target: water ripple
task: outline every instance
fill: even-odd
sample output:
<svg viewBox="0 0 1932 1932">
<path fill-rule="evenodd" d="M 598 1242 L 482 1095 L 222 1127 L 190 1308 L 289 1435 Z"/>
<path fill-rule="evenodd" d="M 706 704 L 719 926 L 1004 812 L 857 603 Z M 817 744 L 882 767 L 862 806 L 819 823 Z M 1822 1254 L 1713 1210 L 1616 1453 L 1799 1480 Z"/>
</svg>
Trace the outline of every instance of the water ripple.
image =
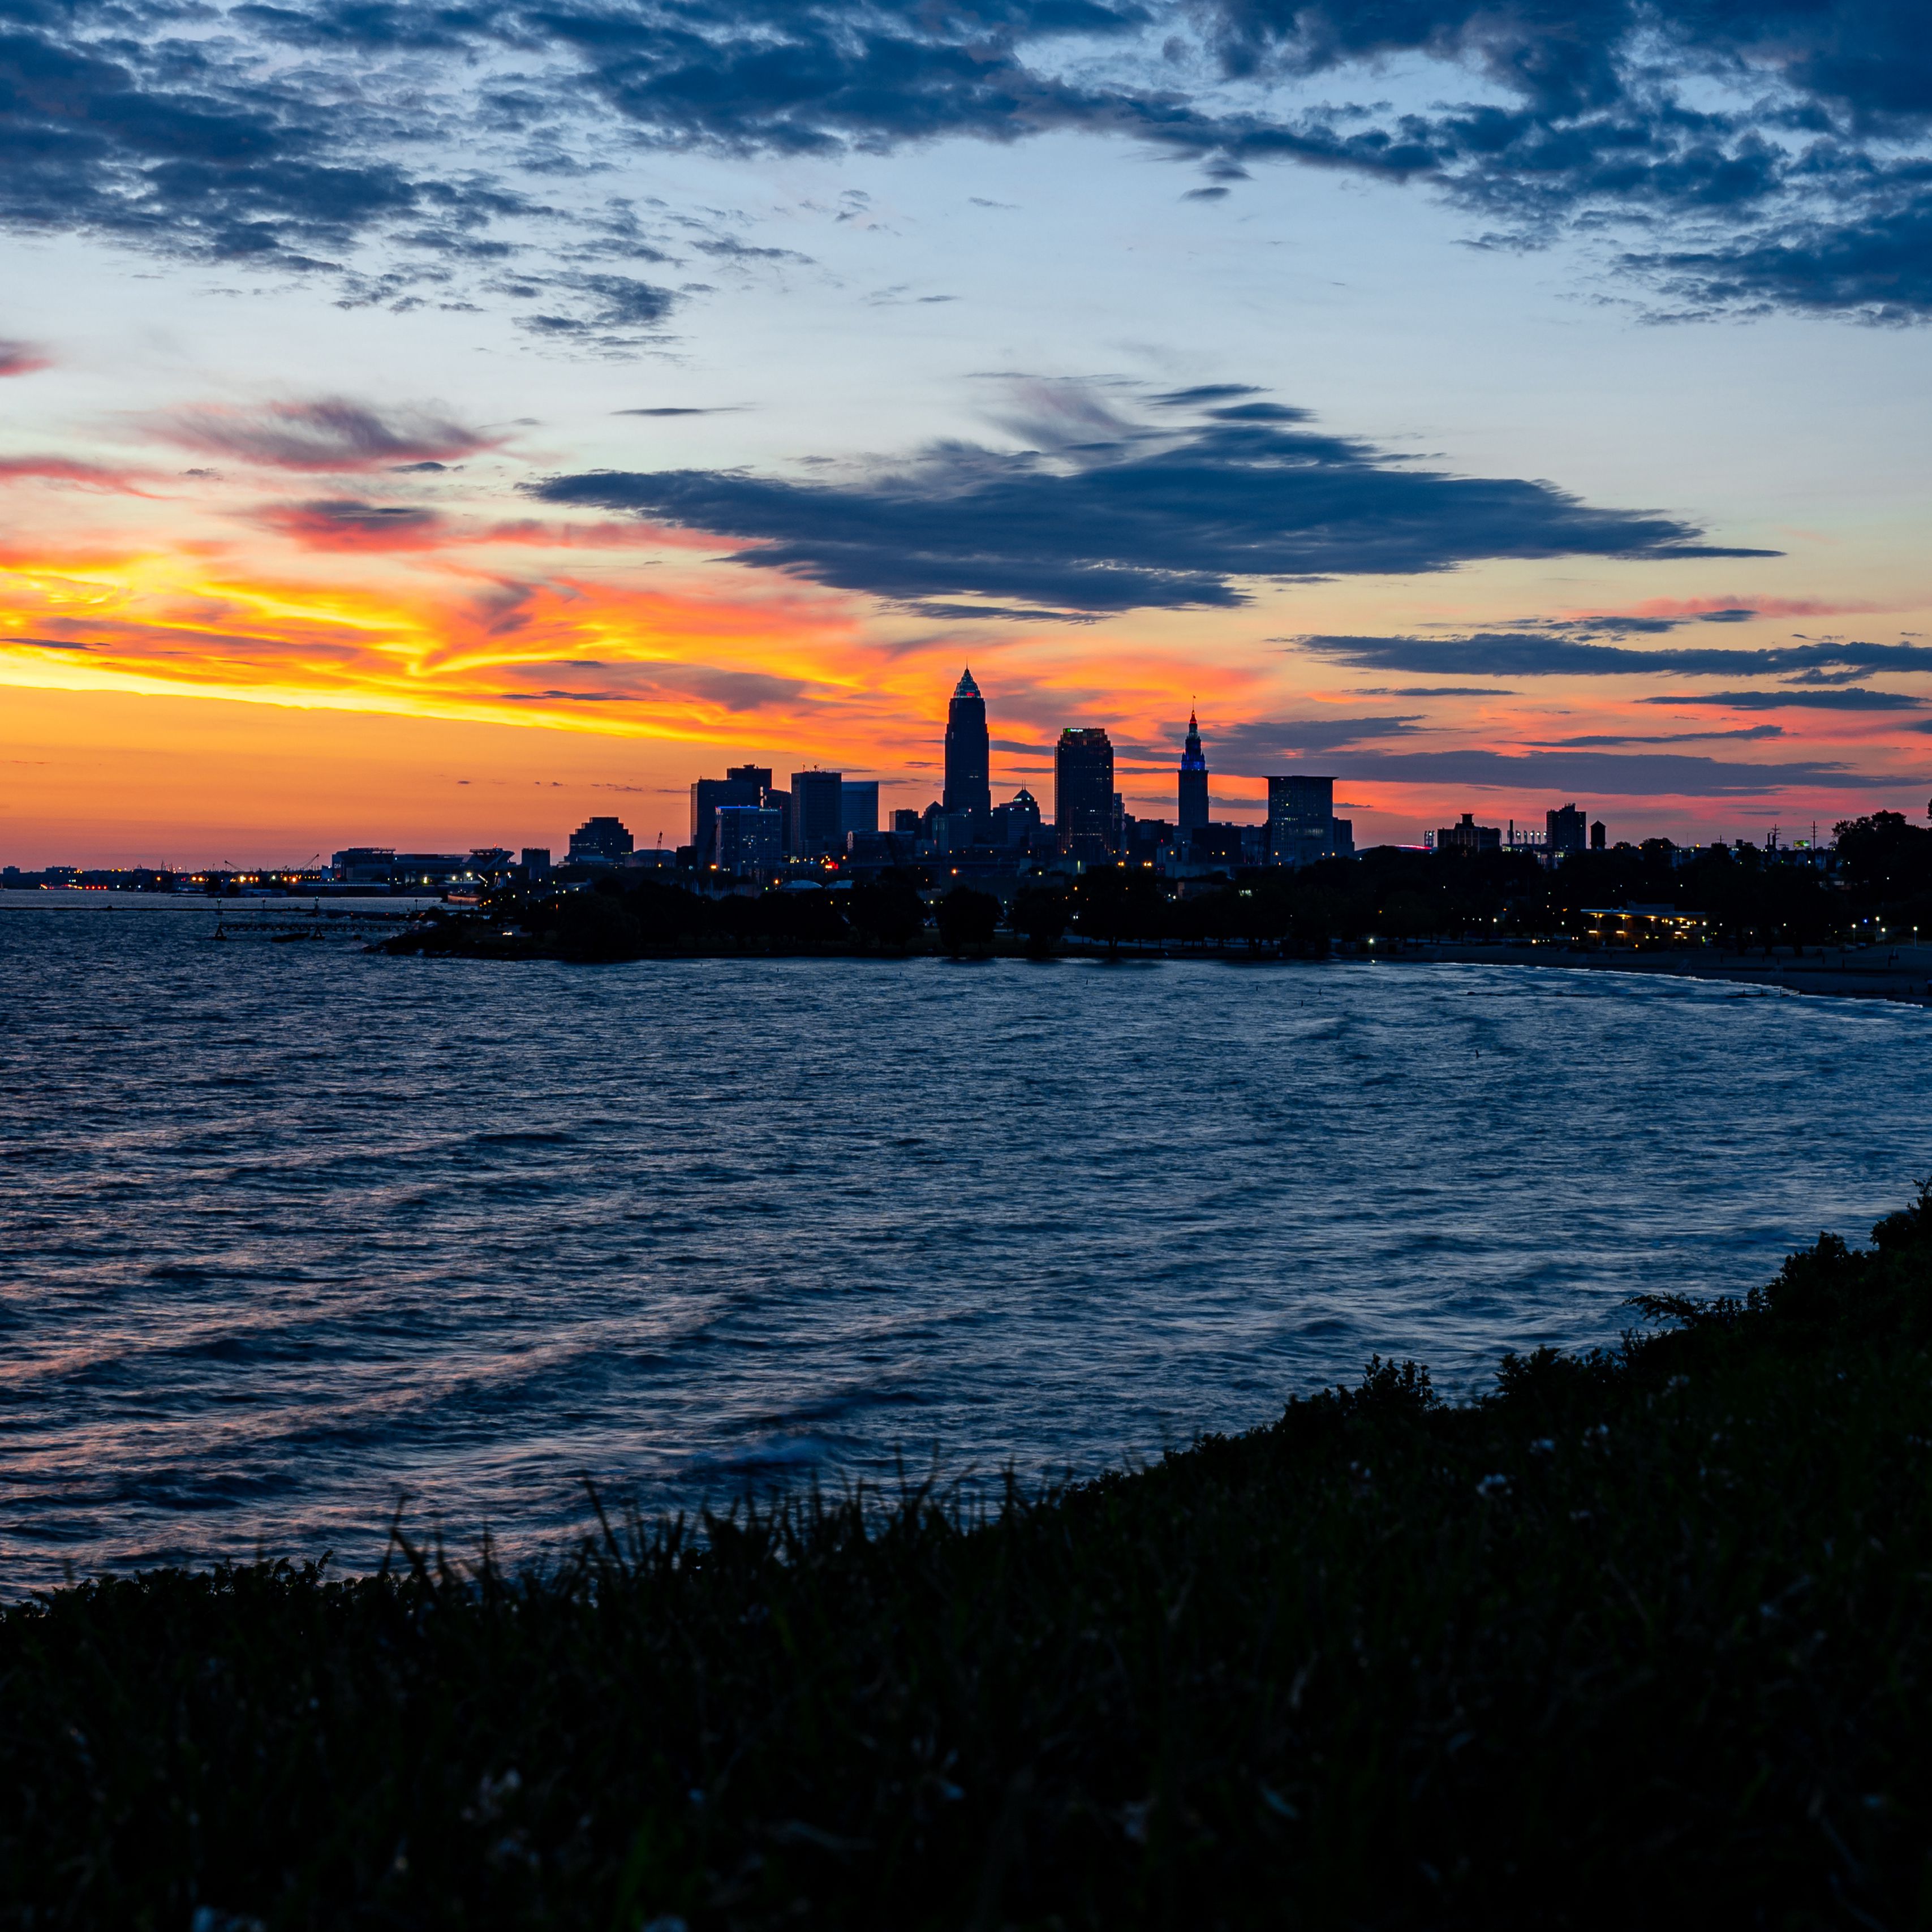
<svg viewBox="0 0 1932 1932">
<path fill-rule="evenodd" d="M 1354 1375 L 1371 1351 L 1424 1358 L 1451 1387 L 1486 1373 L 1502 1348 L 1606 1340 L 1634 1291 L 1741 1289 L 1823 1227 L 1859 1233 L 1927 1169 L 1932 1016 L 1911 1008 L 1757 995 L 1718 984 L 1474 966 L 1141 967 L 700 960 L 592 969 L 373 958 L 347 946 L 211 944 L 206 911 L 156 906 L 125 917 L 43 906 L 1 912 L 0 1445 L 10 1480 L 0 1521 L 0 1587 L 14 1592 L 80 1570 L 269 1552 L 373 1563 L 399 1496 L 466 1544 L 488 1526 L 511 1551 L 538 1547 L 585 1520 L 580 1472 L 651 1508 L 772 1482 L 922 1469 L 1078 1472 L 1270 1417 L 1288 1393 Z"/>
</svg>

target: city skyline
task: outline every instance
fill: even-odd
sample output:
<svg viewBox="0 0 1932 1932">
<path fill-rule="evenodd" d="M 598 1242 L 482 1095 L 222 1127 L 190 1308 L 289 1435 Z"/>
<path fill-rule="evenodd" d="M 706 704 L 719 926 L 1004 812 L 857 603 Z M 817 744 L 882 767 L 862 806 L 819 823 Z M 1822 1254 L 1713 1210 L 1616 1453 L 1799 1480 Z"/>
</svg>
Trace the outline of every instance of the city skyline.
<svg viewBox="0 0 1932 1932">
<path fill-rule="evenodd" d="M 983 841 L 992 820 L 994 787 L 988 782 L 989 730 L 987 703 L 968 665 L 952 688 L 941 731 L 938 776 L 923 806 L 880 805 L 882 797 L 925 790 L 920 778 L 869 777 L 843 768 L 793 772 L 784 789 L 775 787 L 776 768 L 747 759 L 719 776 L 700 774 L 682 791 L 679 820 L 634 832 L 622 812 L 590 811 L 573 836 L 560 825 L 541 828 L 559 852 L 594 825 L 614 827 L 627 842 L 624 850 L 658 848 L 667 859 L 681 846 L 692 848 L 700 868 L 718 862 L 718 813 L 754 812 L 770 820 L 748 850 L 766 860 L 842 852 L 844 832 L 937 812 L 956 813 Z M 1074 790 L 1082 798 L 1078 829 L 1060 845 L 1062 856 L 1095 861 L 1103 857 L 1101 826 L 1112 806 L 1134 818 L 1177 826 L 1184 846 L 1190 832 L 1210 824 L 1272 826 L 1285 819 L 1297 829 L 1291 863 L 1319 856 L 1331 814 L 1351 806 L 1334 791 L 1339 780 L 1299 762 L 1291 772 L 1261 774 L 1258 798 L 1214 794 L 1207 735 L 1192 709 L 1166 774 L 1166 796 L 1145 784 L 1130 796 L 1116 789 L 1117 752 L 1105 725 L 1063 728 L 1043 768 L 1026 767 L 1054 807 L 1044 822 L 1056 826 L 1066 758 L 1074 758 Z M 148 869 L 202 872 L 310 868 L 346 851 L 406 852 L 410 847 L 443 857 L 544 849 L 526 837 L 494 845 L 470 837 L 442 841 L 337 841 L 332 856 L 320 847 L 308 860 L 284 854 L 177 860 L 166 855 L 104 860 L 68 851 L 22 863 L 20 853 L 0 853 L 10 871 Z M 1423 848 L 1462 841 L 1434 826 L 1449 790 L 1440 788 L 1436 805 L 1424 801 L 1419 823 L 1378 838 L 1355 842 L 1352 820 L 1336 819 L 1349 852 L 1377 843 Z M 1493 826 L 1492 843 L 1533 844 L 1534 825 L 1547 818 L 1552 842 L 1558 820 L 1586 825 L 1591 814 L 1570 800 L 1507 814 L 1486 808 L 1484 816 L 1509 820 L 1509 838 Z M 1805 837 L 1798 815 L 1770 826 L 1768 842 L 1820 843 L 1816 819 Z M 1640 838 L 1670 836 L 1648 822 L 1646 800 L 1622 800 L 1628 826 Z M 1016 801 L 1038 812 L 1024 780 L 1002 786 Z M 822 804 L 806 802 L 812 787 L 837 786 Z M 1739 842 L 1718 836 L 1680 842 L 1687 844 Z M 1460 809 L 1461 831 L 1468 832 L 1476 814 Z M 1084 767 L 1096 757 L 1090 781 Z"/>
<path fill-rule="evenodd" d="M 1430 824 L 1456 794 L 1499 820 L 1572 796 L 1689 840 L 1916 804 L 1932 784 L 1932 579 L 1923 560 L 1932 407 L 1913 170 L 1932 149 L 1932 116 L 1875 19 L 1826 12 L 1761 28 L 1724 14 L 1654 24 L 1616 7 L 1570 22 L 1448 8 L 1365 25 L 1347 9 L 1012 8 L 992 19 L 814 3 L 775 19 L 721 13 L 694 38 L 621 4 L 624 57 L 568 10 L 530 19 L 161 6 L 113 29 L 52 14 L 20 30 L 39 73 L 70 77 L 4 110 L 44 169 L 0 200 L 0 676 L 7 714 L 0 812 L 9 847 L 111 860 L 303 853 L 334 837 L 538 838 L 622 800 L 647 838 L 672 834 L 694 778 L 744 758 L 786 771 L 835 763 L 886 783 L 887 810 L 932 796 L 933 694 L 964 661 L 1001 703 L 991 777 L 1040 791 L 1062 728 L 1108 730 L 1130 808 L 1153 808 L 1191 706 L 1211 740 L 1216 814 L 1259 814 L 1266 772 L 1300 757 L 1337 770 L 1364 840 Z"/>
</svg>

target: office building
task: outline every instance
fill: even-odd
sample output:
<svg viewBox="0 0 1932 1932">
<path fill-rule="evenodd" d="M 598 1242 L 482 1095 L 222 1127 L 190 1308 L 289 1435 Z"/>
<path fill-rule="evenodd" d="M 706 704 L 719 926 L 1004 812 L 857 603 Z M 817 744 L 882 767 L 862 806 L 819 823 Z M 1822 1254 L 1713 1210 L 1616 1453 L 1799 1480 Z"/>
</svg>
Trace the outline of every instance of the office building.
<svg viewBox="0 0 1932 1932">
<path fill-rule="evenodd" d="M 622 862 L 634 849 L 634 840 L 629 830 L 616 817 L 602 816 L 590 818 L 570 836 L 568 861 L 572 864 L 614 866 Z"/>
<path fill-rule="evenodd" d="M 983 827 L 991 814 L 989 739 L 985 703 L 968 668 L 963 671 L 950 704 L 944 746 L 944 783 L 942 802 L 947 814 L 969 814 L 976 827 Z"/>
<path fill-rule="evenodd" d="M 1502 850 L 1502 828 L 1476 825 L 1472 813 L 1464 812 L 1456 826 L 1440 828 L 1434 833 L 1432 843 L 1436 850 L 1475 854 Z"/>
<path fill-rule="evenodd" d="M 922 815 L 916 808 L 900 808 L 892 812 L 891 830 L 895 835 L 916 838 L 922 836 Z"/>
<path fill-rule="evenodd" d="M 1552 856 L 1585 850 L 1588 833 L 1586 816 L 1573 802 L 1546 812 L 1546 849 Z"/>
<path fill-rule="evenodd" d="M 1336 818 L 1332 820 L 1331 856 L 1351 857 L 1355 856 L 1355 850 L 1352 820 Z"/>
<path fill-rule="evenodd" d="M 723 779 L 698 779 L 691 788 L 692 845 L 698 866 L 704 867 L 716 862 L 716 811 L 722 806 L 766 806 L 772 802 L 768 798 L 772 778 L 772 769 L 747 765 L 728 769 Z"/>
<path fill-rule="evenodd" d="M 1252 828 L 1234 823 L 1210 823 L 1189 829 L 1181 843 L 1186 862 L 1196 865 L 1220 866 L 1231 870 L 1247 863 L 1250 853 L 1246 835 Z"/>
<path fill-rule="evenodd" d="M 1022 787 L 1012 800 L 993 808 L 991 842 L 997 847 L 1025 848 L 1041 829 L 1042 818 L 1038 804 L 1030 792 Z"/>
<path fill-rule="evenodd" d="M 393 848 L 355 848 L 338 851 L 332 855 L 332 873 L 336 881 L 352 884 L 388 884 L 395 875 L 397 855 Z"/>
<path fill-rule="evenodd" d="M 551 870 L 551 854 L 549 848 L 526 848 L 521 849 L 520 860 L 526 880 L 531 883 L 539 883 L 548 878 Z"/>
<path fill-rule="evenodd" d="M 1127 865 L 1148 867 L 1157 863 L 1163 851 L 1174 849 L 1177 836 L 1174 826 L 1171 821 L 1126 815 L 1124 818 L 1122 839 L 1118 856 Z"/>
<path fill-rule="evenodd" d="M 395 854 L 391 881 L 394 886 L 415 890 L 444 890 L 455 884 L 472 884 L 477 881 L 468 855 L 423 853 L 399 853 Z"/>
<path fill-rule="evenodd" d="M 842 850 L 854 832 L 874 833 L 879 830 L 878 781 L 842 781 L 840 827 Z"/>
<path fill-rule="evenodd" d="M 1207 826 L 1210 819 L 1209 773 L 1201 742 L 1197 719 L 1191 710 L 1187 734 L 1179 768 L 1177 825 L 1184 842 L 1194 829 Z"/>
<path fill-rule="evenodd" d="M 780 867 L 784 861 L 786 833 L 785 813 L 768 806 L 742 805 L 718 806 L 716 815 L 716 864 L 719 870 L 738 877 L 752 877 Z"/>
<path fill-rule="evenodd" d="M 927 836 L 938 852 L 944 854 L 958 854 L 980 843 L 973 815 L 963 812 L 941 812 L 932 814 L 928 821 Z"/>
<path fill-rule="evenodd" d="M 1329 855 L 1334 848 L 1333 776 L 1298 774 L 1268 776 L 1268 854 L 1274 863 L 1295 867 L 1312 863 Z"/>
<path fill-rule="evenodd" d="M 808 771 L 791 774 L 789 808 L 789 849 L 794 857 L 814 858 L 843 850 L 844 842 L 842 830 L 843 779 L 839 772 Z"/>
<path fill-rule="evenodd" d="M 897 830 L 870 832 L 860 831 L 848 834 L 846 856 L 849 865 L 875 871 L 890 867 L 910 866 L 915 860 L 916 837 L 912 834 Z"/>
<path fill-rule="evenodd" d="M 1104 728 L 1064 729 L 1055 748 L 1054 814 L 1058 849 L 1061 856 L 1085 862 L 1106 862 L 1112 855 L 1110 839 L 1114 803 L 1114 756 L 1111 742 Z"/>
</svg>

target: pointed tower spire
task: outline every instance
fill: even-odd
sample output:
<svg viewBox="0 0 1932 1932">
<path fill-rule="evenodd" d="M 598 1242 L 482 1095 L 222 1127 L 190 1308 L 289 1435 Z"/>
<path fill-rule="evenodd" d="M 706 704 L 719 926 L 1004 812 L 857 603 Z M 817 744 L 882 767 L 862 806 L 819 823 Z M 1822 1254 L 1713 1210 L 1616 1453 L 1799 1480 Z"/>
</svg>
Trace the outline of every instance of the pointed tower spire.
<svg viewBox="0 0 1932 1932">
<path fill-rule="evenodd" d="M 962 673 L 949 706 L 945 743 L 944 808 L 947 814 L 964 813 L 972 818 L 976 838 L 986 836 L 991 812 L 989 740 L 985 702 L 968 666 Z"/>
<path fill-rule="evenodd" d="M 1184 843 L 1187 835 L 1210 822 L 1209 776 L 1195 710 L 1191 704 L 1188 730 L 1178 773 L 1177 824 Z"/>
</svg>

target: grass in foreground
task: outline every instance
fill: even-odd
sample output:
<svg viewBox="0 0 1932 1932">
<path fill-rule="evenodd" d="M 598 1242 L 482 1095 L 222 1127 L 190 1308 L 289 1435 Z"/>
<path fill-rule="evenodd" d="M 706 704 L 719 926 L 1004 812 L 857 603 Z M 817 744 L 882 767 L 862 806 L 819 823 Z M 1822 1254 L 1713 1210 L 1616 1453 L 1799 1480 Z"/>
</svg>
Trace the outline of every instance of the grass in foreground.
<svg viewBox="0 0 1932 1932">
<path fill-rule="evenodd" d="M 887 1510 L 815 1504 L 616 1534 L 542 1575 L 409 1563 L 382 1580 L 339 1582 L 282 1565 L 92 1583 L 0 1616 L 0 1924 L 238 1931 L 238 1919 L 277 1926 L 921 1927 L 1907 1925 L 1932 1916 L 1932 1195 L 1923 1194 L 1859 1253 L 1827 1237 L 1742 1304 L 1648 1303 L 1664 1330 L 1585 1358 L 1505 1358 L 1495 1394 L 1470 1406 L 1438 1403 L 1420 1371 L 1376 1364 L 1360 1388 L 1293 1402 L 1277 1424 L 967 1524 L 919 1492 Z"/>
</svg>

